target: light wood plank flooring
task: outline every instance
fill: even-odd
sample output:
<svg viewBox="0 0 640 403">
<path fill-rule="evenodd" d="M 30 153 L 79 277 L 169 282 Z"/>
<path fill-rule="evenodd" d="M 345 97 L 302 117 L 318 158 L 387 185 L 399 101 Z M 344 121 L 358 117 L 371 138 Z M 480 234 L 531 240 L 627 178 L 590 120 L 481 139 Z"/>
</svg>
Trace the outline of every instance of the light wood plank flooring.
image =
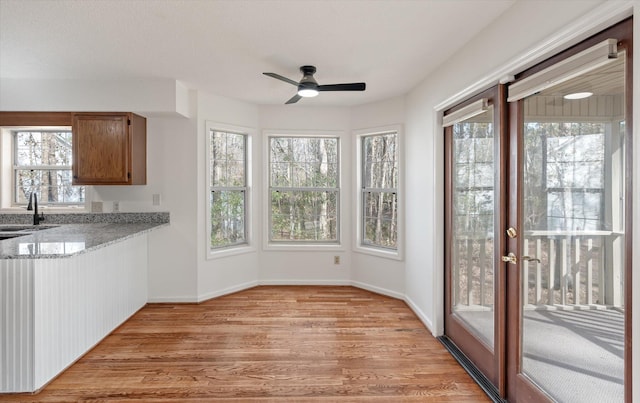
<svg viewBox="0 0 640 403">
<path fill-rule="evenodd" d="M 298 286 L 262 286 L 198 304 L 151 304 L 146 306 L 38 394 L 0 395 L 0 401 L 67 402 L 78 401 L 141 402 L 215 402 L 220 401 L 321 402 L 386 402 L 419 401 L 485 402 L 490 400 L 402 301 L 350 287 Z"/>
</svg>

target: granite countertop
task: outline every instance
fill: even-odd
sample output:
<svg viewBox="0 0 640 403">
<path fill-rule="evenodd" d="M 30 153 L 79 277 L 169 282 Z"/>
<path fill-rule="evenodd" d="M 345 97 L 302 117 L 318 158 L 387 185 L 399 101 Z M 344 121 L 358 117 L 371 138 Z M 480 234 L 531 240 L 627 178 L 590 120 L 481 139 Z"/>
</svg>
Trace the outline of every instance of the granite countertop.
<svg viewBox="0 0 640 403">
<path fill-rule="evenodd" d="M 94 250 L 135 236 L 161 227 L 168 226 L 168 222 L 105 223 L 100 222 L 81 224 L 58 224 L 48 223 L 47 225 L 58 225 L 54 228 L 42 229 L 28 235 L 8 239 L 0 240 L 0 259 L 32 259 L 65 258 Z"/>
</svg>

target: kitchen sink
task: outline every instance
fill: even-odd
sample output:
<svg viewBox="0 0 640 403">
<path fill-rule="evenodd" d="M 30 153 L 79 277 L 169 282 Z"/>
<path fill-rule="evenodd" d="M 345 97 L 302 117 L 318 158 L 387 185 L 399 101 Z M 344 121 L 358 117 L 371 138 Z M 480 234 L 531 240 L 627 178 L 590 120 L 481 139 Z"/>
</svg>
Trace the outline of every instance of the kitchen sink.
<svg viewBox="0 0 640 403">
<path fill-rule="evenodd" d="M 23 225 L 8 224 L 4 225 L 0 225 L 0 232 L 29 232 L 54 228 L 59 227 L 56 225 Z"/>
<path fill-rule="evenodd" d="M 29 233 L 15 234 L 1 233 L 0 231 L 0 241 L 2 240 L 9 239 L 17 237 L 29 235 Z"/>
<path fill-rule="evenodd" d="M 14 237 L 25 236 L 33 233 L 38 231 L 50 229 L 58 227 L 57 225 L 26 225 L 7 224 L 3 225 L 0 225 L 0 240 L 14 238 Z"/>
</svg>

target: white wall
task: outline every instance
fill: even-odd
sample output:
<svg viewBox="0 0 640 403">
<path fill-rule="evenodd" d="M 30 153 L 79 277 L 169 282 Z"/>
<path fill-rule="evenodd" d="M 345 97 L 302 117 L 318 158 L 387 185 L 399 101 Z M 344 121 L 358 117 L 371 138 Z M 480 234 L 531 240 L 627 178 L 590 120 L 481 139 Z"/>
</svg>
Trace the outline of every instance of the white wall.
<svg viewBox="0 0 640 403">
<path fill-rule="evenodd" d="M 265 229 L 267 209 L 263 208 L 260 213 L 262 250 L 260 254 L 259 277 L 260 284 L 349 284 L 350 278 L 351 258 L 350 249 L 352 209 L 351 166 L 351 151 L 349 111 L 343 108 L 317 107 L 303 106 L 303 99 L 299 105 L 260 106 L 260 126 L 264 149 L 266 146 L 266 137 L 271 133 L 294 134 L 329 133 L 341 136 L 340 149 L 341 157 L 341 189 L 340 193 L 341 203 L 341 245 L 303 250 L 295 247 L 266 247 L 267 236 Z M 264 187 L 268 186 L 266 165 L 262 164 L 262 171 L 259 177 L 264 182 Z M 340 256 L 340 265 L 334 265 L 334 256 Z M 262 160 L 267 158 L 266 150 L 262 150 Z"/>
<path fill-rule="evenodd" d="M 399 251 L 401 259 L 386 258 L 365 253 L 360 250 L 354 250 L 351 260 L 351 279 L 353 284 L 369 290 L 398 298 L 404 298 L 405 290 L 405 262 L 403 258 L 406 250 L 406 220 L 412 218 L 404 214 L 404 220 L 400 216 L 399 225 Z M 399 141 L 401 155 L 406 155 L 406 136 L 404 132 L 405 110 L 405 96 L 399 96 L 391 99 L 352 108 L 350 115 L 352 131 L 373 130 L 394 125 L 400 125 Z M 402 207 L 406 206 L 407 200 L 414 190 L 404 186 L 404 192 L 400 193 L 399 202 Z M 353 191 L 357 193 L 356 184 L 356 170 L 355 153 L 352 154 L 352 181 Z M 406 166 L 403 162 L 405 158 L 400 158 L 400 165 L 401 181 L 406 177 Z M 356 152 L 356 139 L 352 137 L 352 146 L 354 153 Z M 356 231 L 355 220 L 352 220 L 352 231 Z"/>
<path fill-rule="evenodd" d="M 92 80 L 62 79 L 17 79 L 1 78 L 2 87 L 0 93 L 0 110 L 9 111 L 110 111 L 125 112 L 134 111 L 144 116 L 166 114 L 172 116 L 177 114 L 186 116 L 189 110 L 187 93 L 187 89 L 180 83 L 171 79 Z"/>
<path fill-rule="evenodd" d="M 148 185 L 134 188 L 119 187 L 115 189 L 101 187 L 96 191 L 103 194 L 108 199 L 118 198 L 122 201 L 121 209 L 135 211 L 141 210 L 142 199 L 150 206 L 153 192 L 161 195 L 161 204 L 158 208 L 162 211 L 169 211 L 171 224 L 162 230 L 149 233 L 149 300 L 153 302 L 170 301 L 186 302 L 197 300 L 197 263 L 196 226 L 197 192 L 195 179 L 197 175 L 197 166 L 193 156 L 196 152 L 196 120 L 181 118 L 147 118 L 147 157 Z M 136 200 L 135 205 L 130 205 L 130 200 Z"/>
<path fill-rule="evenodd" d="M 209 218 L 207 207 L 208 188 L 206 182 L 206 148 L 207 134 L 205 129 L 207 121 L 255 129 L 258 127 L 258 107 L 246 103 L 206 93 L 199 93 L 197 105 L 197 148 L 188 158 L 197 163 L 197 175 L 190 179 L 195 187 L 194 194 L 197 198 L 197 209 L 189 213 L 193 216 L 197 216 L 197 229 L 194 233 L 197 246 L 197 252 L 196 256 L 198 269 L 197 288 L 197 297 L 199 301 L 257 285 L 258 269 L 258 251 L 255 247 L 259 239 L 252 239 L 253 252 L 211 259 L 207 259 L 208 238 L 206 232 L 206 223 Z M 260 147 L 259 138 L 254 138 L 253 143 L 253 152 L 251 158 L 254 179 L 258 175 L 261 167 L 258 151 Z M 258 203 L 254 203 L 251 214 L 255 217 L 258 210 Z M 253 186 L 252 193 L 259 189 Z"/>
</svg>

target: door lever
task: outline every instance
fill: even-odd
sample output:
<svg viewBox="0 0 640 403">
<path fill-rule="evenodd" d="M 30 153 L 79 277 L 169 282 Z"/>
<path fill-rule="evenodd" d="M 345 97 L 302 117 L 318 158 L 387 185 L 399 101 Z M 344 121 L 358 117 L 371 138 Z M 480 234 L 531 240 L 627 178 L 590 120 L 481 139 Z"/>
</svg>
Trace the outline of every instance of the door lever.
<svg viewBox="0 0 640 403">
<path fill-rule="evenodd" d="M 523 256 L 522 259 L 526 261 L 534 261 L 538 263 L 541 263 L 541 260 L 535 257 L 527 256 Z"/>
</svg>

